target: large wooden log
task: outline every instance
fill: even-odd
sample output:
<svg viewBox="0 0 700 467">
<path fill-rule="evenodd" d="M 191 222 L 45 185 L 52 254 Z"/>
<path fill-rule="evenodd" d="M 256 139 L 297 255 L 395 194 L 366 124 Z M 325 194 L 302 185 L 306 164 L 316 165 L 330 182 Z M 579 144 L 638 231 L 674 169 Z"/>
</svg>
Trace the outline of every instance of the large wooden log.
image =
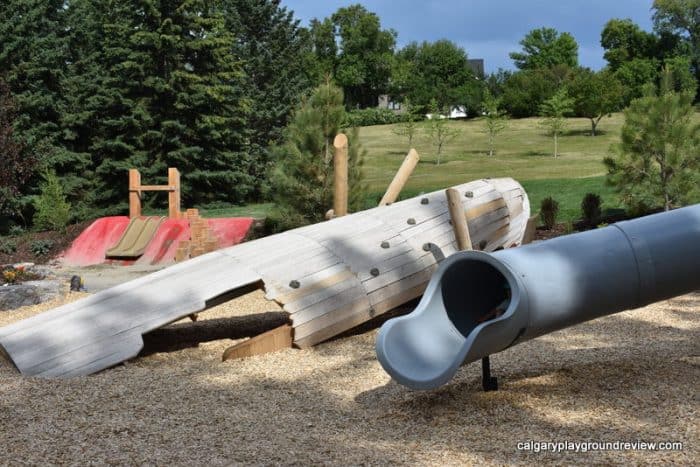
<svg viewBox="0 0 700 467">
<path fill-rule="evenodd" d="M 436 246 L 447 256 L 457 251 L 444 189 L 431 193 L 212 252 L 0 329 L 0 345 L 23 374 L 60 377 L 90 374 L 136 356 L 143 346 L 142 335 L 227 299 L 246 288 L 264 286 L 267 298 L 280 304 L 289 315 L 294 329 L 294 343 L 300 347 L 312 346 L 363 323 L 421 295 L 437 265 L 433 252 Z M 456 186 L 474 247 L 488 251 L 520 245 L 530 212 L 528 198 L 520 185 L 512 179 L 487 179 Z"/>
</svg>

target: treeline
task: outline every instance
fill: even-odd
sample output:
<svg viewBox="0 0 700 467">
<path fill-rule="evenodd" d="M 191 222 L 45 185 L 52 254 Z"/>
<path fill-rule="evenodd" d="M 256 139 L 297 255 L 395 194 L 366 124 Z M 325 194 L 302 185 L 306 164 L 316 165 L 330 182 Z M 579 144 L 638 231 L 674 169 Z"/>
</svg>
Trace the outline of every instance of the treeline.
<svg viewBox="0 0 700 467">
<path fill-rule="evenodd" d="M 314 19 L 306 29 L 276 0 L 7 0 L 0 5 L 0 155 L 4 167 L 0 179 L 0 219 L 31 219 L 35 207 L 30 198 L 38 193 L 43 178 L 57 176 L 71 205 L 73 220 L 126 211 L 126 169 L 138 166 L 148 183 L 164 183 L 167 166 L 178 166 L 183 176 L 184 204 L 200 206 L 248 202 L 270 196 L 272 168 L 286 156 L 283 150 L 291 117 L 314 88 L 331 78 L 343 91 L 347 125 L 392 121 L 386 112 L 366 110 L 376 107 L 382 94 L 397 102 L 410 101 L 415 113 L 425 113 L 435 106 L 442 112 L 459 105 L 471 116 L 479 115 L 493 98 L 512 117 L 536 116 L 544 103 L 563 88 L 575 100 L 574 113 L 591 119 L 593 133 L 602 115 L 622 108 L 643 94 L 645 85 L 658 80 L 660 68 L 674 68 L 675 88 L 695 90 L 699 73 L 700 20 L 695 8 L 680 0 L 656 0 L 653 7 L 654 33 L 646 32 L 629 20 L 612 19 L 600 34 L 608 66 L 598 73 L 578 66 L 578 46 L 572 35 L 547 28 L 532 30 L 521 42 L 522 50 L 510 54 L 518 71 L 501 71 L 483 77 L 470 66 L 466 50 L 447 40 L 409 44 L 398 50 L 396 31 L 383 28 L 379 17 L 358 4 L 342 8 L 326 19 Z"/>
<path fill-rule="evenodd" d="M 182 174 L 186 206 L 218 202 L 239 203 L 260 197 L 270 166 L 269 146 L 280 141 L 289 116 L 303 94 L 318 81 L 307 63 L 312 49 L 308 32 L 301 28 L 292 13 L 273 0 L 7 0 L 0 6 L 0 79 L 5 82 L 2 115 L 12 115 L 14 154 L 22 154 L 8 161 L 7 173 L 33 174 L 28 180 L 13 176 L 3 187 L 3 214 L 32 216 L 27 196 L 37 192 L 43 171 L 54 172 L 60 179 L 77 219 L 126 210 L 126 170 L 138 166 L 148 183 L 164 183 L 168 166 L 178 167 Z"/>
</svg>

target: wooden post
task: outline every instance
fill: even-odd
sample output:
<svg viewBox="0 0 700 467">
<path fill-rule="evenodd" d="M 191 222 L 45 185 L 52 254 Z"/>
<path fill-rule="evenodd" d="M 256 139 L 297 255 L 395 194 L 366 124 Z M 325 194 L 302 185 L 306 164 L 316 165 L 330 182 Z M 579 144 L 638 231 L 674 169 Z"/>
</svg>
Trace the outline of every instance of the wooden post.
<svg viewBox="0 0 700 467">
<path fill-rule="evenodd" d="M 464 209 L 462 204 L 460 192 L 455 189 L 451 188 L 446 190 L 446 194 L 448 202 L 448 208 L 450 213 L 453 229 L 457 242 L 458 250 L 472 250 L 472 244 Z"/>
<path fill-rule="evenodd" d="M 175 168 L 168 168 L 168 183 L 170 190 L 168 194 L 169 216 L 170 219 L 177 219 L 180 215 L 180 172 Z"/>
<path fill-rule="evenodd" d="M 381 206 L 390 204 L 395 202 L 406 182 L 415 168 L 419 160 L 419 155 L 415 149 L 410 149 L 410 150 L 386 191 L 379 204 Z"/>
<path fill-rule="evenodd" d="M 141 196 L 140 187 L 141 183 L 140 174 L 137 169 L 129 169 L 128 175 L 129 181 L 129 217 L 133 218 L 141 216 Z"/>
<path fill-rule="evenodd" d="M 333 143 L 334 147 L 334 205 L 333 209 L 335 218 L 346 215 L 348 211 L 348 140 L 345 134 L 340 133 L 336 135 Z"/>
</svg>

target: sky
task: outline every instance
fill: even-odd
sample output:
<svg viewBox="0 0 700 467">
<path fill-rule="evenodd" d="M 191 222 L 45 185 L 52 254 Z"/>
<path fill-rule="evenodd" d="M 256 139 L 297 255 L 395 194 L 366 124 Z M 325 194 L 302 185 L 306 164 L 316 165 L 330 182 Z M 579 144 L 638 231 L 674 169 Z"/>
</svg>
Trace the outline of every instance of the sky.
<svg viewBox="0 0 700 467">
<path fill-rule="evenodd" d="M 606 22 L 613 18 L 629 18 L 645 30 L 652 31 L 651 8 L 652 0 L 404 0 L 282 0 L 282 5 L 295 12 L 295 16 L 306 27 L 312 18 L 325 18 L 341 7 L 360 2 L 367 10 L 377 14 L 384 29 L 393 29 L 398 33 L 397 44 L 399 48 L 412 41 L 434 41 L 440 39 L 449 39 L 465 49 L 469 58 L 484 58 L 487 73 L 496 72 L 499 68 L 514 69 L 509 53 L 522 50 L 519 42 L 530 30 L 542 27 L 552 27 L 561 32 L 570 32 L 579 44 L 579 64 L 597 70 L 606 65 L 600 45 L 600 34 Z"/>
</svg>

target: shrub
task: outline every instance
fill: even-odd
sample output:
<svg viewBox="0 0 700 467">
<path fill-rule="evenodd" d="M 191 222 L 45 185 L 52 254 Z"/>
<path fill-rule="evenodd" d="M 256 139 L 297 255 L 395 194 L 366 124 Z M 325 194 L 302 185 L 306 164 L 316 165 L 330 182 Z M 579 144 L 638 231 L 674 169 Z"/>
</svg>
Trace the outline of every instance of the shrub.
<svg viewBox="0 0 700 467">
<path fill-rule="evenodd" d="M 345 113 L 342 90 L 329 81 L 317 88 L 307 101 L 303 102 L 287 128 L 287 142 L 272 149 L 276 164 L 270 178 L 274 190 L 271 197 L 276 206 L 267 216 L 266 227 L 271 233 L 322 221 L 326 212 L 333 206 L 333 140 L 340 130 Z M 347 132 L 348 142 L 348 210 L 352 212 L 361 209 L 366 195 L 366 186 L 363 180 L 362 165 L 365 152 L 359 144 L 359 132 L 356 128 Z"/>
<path fill-rule="evenodd" d="M 51 250 L 54 244 L 54 242 L 50 240 L 34 240 L 30 245 L 30 250 L 36 257 L 42 256 L 46 256 Z"/>
<path fill-rule="evenodd" d="M 10 237 L 11 236 L 19 236 L 23 234 L 24 233 L 24 229 L 22 226 L 18 225 L 12 225 L 9 229 L 8 233 Z"/>
<path fill-rule="evenodd" d="M 0 253 L 4 253 L 5 254 L 10 255 L 16 252 L 17 247 L 15 242 L 11 240 L 0 240 Z"/>
<path fill-rule="evenodd" d="M 554 226 L 556 222 L 556 218 L 559 211 L 559 203 L 550 196 L 542 200 L 540 207 L 540 216 L 543 223 L 546 229 L 551 230 Z"/>
<path fill-rule="evenodd" d="M 601 199 L 599 195 L 592 193 L 587 193 L 584 197 L 581 204 L 581 208 L 583 215 L 583 221 L 587 226 L 594 227 L 600 223 L 602 214 L 601 211 Z"/>
<path fill-rule="evenodd" d="M 399 123 L 407 120 L 411 116 L 406 113 L 398 113 L 392 110 L 384 108 L 367 108 L 365 109 L 358 109 L 347 112 L 343 126 L 346 127 L 354 127 L 379 125 Z"/>
<path fill-rule="evenodd" d="M 66 200 L 60 181 L 55 173 L 50 171 L 43 174 L 44 181 L 41 186 L 41 194 L 35 198 L 34 202 L 36 210 L 34 217 L 34 226 L 40 230 L 64 230 L 70 220 L 71 212 L 71 206 Z"/>
</svg>

